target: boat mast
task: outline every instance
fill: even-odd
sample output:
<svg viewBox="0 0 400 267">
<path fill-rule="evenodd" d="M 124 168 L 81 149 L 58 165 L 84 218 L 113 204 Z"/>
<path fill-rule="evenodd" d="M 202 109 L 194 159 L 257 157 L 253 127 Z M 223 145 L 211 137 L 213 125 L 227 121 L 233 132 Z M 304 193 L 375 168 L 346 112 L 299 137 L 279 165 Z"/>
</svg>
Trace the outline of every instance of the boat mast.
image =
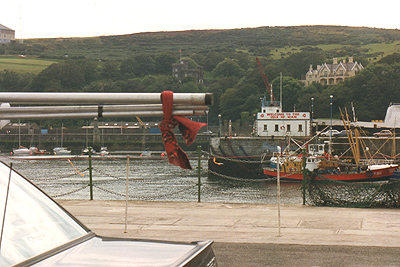
<svg viewBox="0 0 400 267">
<path fill-rule="evenodd" d="M 394 160 L 395 160 L 396 154 L 396 141 L 395 137 L 396 139 L 395 135 L 396 123 L 396 117 L 394 121 L 393 134 L 393 140 L 392 147 L 391 156 L 393 159 Z"/>
<path fill-rule="evenodd" d="M 282 103 L 282 94 L 283 90 L 282 75 L 282 71 L 280 74 L 280 112 L 283 112 Z"/>
</svg>

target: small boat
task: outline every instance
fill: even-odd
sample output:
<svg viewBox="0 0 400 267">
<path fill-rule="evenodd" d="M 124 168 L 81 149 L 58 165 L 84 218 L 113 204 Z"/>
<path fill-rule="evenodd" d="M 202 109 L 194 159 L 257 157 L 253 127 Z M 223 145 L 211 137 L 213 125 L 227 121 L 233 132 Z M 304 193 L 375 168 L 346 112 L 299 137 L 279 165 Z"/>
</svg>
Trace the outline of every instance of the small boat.
<svg viewBox="0 0 400 267">
<path fill-rule="evenodd" d="M 107 147 L 101 147 L 99 154 L 102 156 L 110 155 L 109 151 L 108 151 Z"/>
<path fill-rule="evenodd" d="M 17 149 L 13 149 L 13 152 L 10 153 L 13 155 L 32 155 L 32 150 L 26 147 L 21 146 Z"/>
<path fill-rule="evenodd" d="M 57 147 L 53 149 L 54 155 L 67 155 L 71 154 L 71 150 L 66 149 L 68 148 L 62 147 Z"/>
<path fill-rule="evenodd" d="M 63 131 L 64 127 L 62 123 L 61 130 L 61 146 L 59 147 L 54 148 L 53 151 L 54 155 L 67 155 L 71 154 L 71 150 L 66 149 L 68 148 L 63 147 L 63 135 L 64 137 Z"/>
<path fill-rule="evenodd" d="M 152 152 L 147 150 L 143 151 L 140 155 L 140 157 L 153 157 Z"/>
<path fill-rule="evenodd" d="M 82 155 L 89 155 L 89 148 L 87 147 L 82 150 Z M 92 148 L 90 148 L 91 155 L 93 155 L 97 154 L 95 150 Z"/>
<path fill-rule="evenodd" d="M 32 155 L 48 155 L 51 153 L 49 152 L 48 151 L 39 149 L 35 146 L 31 146 L 28 148 L 32 151 Z"/>
</svg>

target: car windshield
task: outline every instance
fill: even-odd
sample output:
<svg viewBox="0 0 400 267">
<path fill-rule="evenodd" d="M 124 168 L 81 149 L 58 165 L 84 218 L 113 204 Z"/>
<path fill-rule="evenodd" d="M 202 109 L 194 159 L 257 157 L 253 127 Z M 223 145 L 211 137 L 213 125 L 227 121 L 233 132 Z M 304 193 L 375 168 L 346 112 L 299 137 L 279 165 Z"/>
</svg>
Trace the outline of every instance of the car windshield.
<svg viewBox="0 0 400 267">
<path fill-rule="evenodd" d="M 75 239 L 85 235 L 89 232 L 76 221 L 50 198 L 39 190 L 32 184 L 13 170 L 10 177 L 10 167 L 0 161 L 0 227 L 4 227 L 2 231 L 0 262 L 0 266 L 9 266 L 21 262 L 64 244 Z M 8 199 L 7 197 L 7 188 L 9 187 Z M 3 218 L 5 218 L 4 222 L 4 226 L 2 226 Z"/>
</svg>

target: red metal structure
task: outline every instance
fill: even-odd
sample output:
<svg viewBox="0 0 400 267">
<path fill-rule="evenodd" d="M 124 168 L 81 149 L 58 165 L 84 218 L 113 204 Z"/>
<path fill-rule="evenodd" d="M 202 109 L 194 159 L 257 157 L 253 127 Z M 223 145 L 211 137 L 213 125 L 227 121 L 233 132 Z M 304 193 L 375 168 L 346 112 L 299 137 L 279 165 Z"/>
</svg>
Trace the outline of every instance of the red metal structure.
<svg viewBox="0 0 400 267">
<path fill-rule="evenodd" d="M 256 58 L 257 62 L 259 66 L 260 72 L 265 85 L 267 89 L 268 93 L 270 97 L 270 101 L 272 102 L 274 106 L 277 106 L 277 103 L 273 93 L 272 86 L 270 85 L 266 75 L 264 71 L 258 58 L 257 56 Z"/>
</svg>

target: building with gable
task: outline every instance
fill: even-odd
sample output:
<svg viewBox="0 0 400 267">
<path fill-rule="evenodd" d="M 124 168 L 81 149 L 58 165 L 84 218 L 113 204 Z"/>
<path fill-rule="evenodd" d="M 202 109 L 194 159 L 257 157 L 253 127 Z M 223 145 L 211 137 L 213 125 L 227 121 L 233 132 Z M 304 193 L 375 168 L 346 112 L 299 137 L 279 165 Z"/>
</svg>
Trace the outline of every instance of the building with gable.
<svg viewBox="0 0 400 267">
<path fill-rule="evenodd" d="M 189 61 L 186 59 L 181 59 L 179 63 L 173 63 L 172 65 L 172 69 L 173 75 L 181 80 L 186 77 L 193 77 L 197 84 L 202 84 L 204 79 L 204 74 L 203 67 L 198 65 L 194 68 L 189 68 Z"/>
<path fill-rule="evenodd" d="M 1 24 L 0 25 L 0 44 L 9 43 L 12 41 L 10 40 L 15 40 L 15 31 Z"/>
<path fill-rule="evenodd" d="M 353 57 L 349 57 L 347 63 L 345 59 L 339 63 L 337 58 L 333 58 L 333 63 L 331 64 L 324 63 L 323 65 L 318 65 L 316 70 L 314 70 L 312 65 L 310 65 L 310 70 L 306 73 L 305 82 L 305 86 L 309 85 L 314 82 L 319 83 L 323 85 L 334 85 L 350 77 L 355 76 L 358 72 L 364 68 L 361 63 L 353 60 Z"/>
</svg>

